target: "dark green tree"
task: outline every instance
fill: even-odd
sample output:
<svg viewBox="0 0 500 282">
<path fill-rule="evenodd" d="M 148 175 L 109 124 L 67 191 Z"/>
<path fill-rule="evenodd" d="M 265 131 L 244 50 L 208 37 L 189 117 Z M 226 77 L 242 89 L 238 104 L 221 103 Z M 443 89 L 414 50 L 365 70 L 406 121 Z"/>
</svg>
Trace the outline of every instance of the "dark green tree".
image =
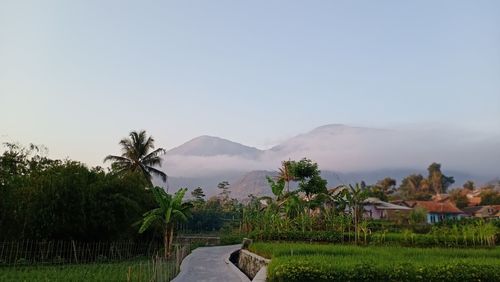
<svg viewBox="0 0 500 282">
<path fill-rule="evenodd" d="M 167 176 L 164 172 L 154 167 L 161 166 L 161 155 L 165 154 L 165 150 L 162 148 L 155 149 L 154 143 L 155 141 L 152 136 L 147 136 L 146 132 L 143 130 L 138 132 L 134 131 L 130 132 L 129 137 L 122 139 L 119 143 L 122 148 L 122 156 L 108 155 L 104 160 L 104 162 L 108 161 L 112 161 L 112 168 L 116 173 L 121 174 L 131 172 L 138 172 L 144 175 L 145 178 L 149 183 L 152 187 L 152 176 L 155 175 L 160 177 L 164 182 L 167 180 Z"/>
<path fill-rule="evenodd" d="M 436 194 L 439 193 L 446 193 L 448 187 L 454 183 L 455 183 L 455 181 L 453 177 L 444 175 L 441 170 L 441 164 L 436 163 L 432 163 L 428 168 L 428 181 L 430 185 L 430 187 Z"/>
<path fill-rule="evenodd" d="M 230 189 L 229 191 L 230 186 L 228 181 L 221 181 L 217 186 L 218 189 L 220 189 L 220 193 L 219 194 L 224 202 L 229 200 L 229 196 L 231 192 Z"/>
<path fill-rule="evenodd" d="M 487 189 L 480 194 L 481 198 L 480 206 L 481 205 L 500 205 L 500 193 L 499 193 L 492 189 Z"/>
<path fill-rule="evenodd" d="M 471 191 L 475 189 L 475 183 L 473 181 L 469 180 L 467 181 L 463 184 L 463 188 Z"/>
<path fill-rule="evenodd" d="M 205 195 L 203 189 L 200 187 L 199 187 L 195 189 L 191 192 L 191 194 L 195 202 L 204 203 L 205 201 Z"/>
<path fill-rule="evenodd" d="M 323 193 L 327 194 L 327 181 L 320 176 L 321 171 L 319 169 L 317 163 L 312 162 L 310 159 L 304 158 L 297 162 L 292 162 L 291 169 L 292 174 L 297 181 L 299 181 L 299 191 L 306 193 L 306 198 L 310 199 L 312 195 Z"/>
<path fill-rule="evenodd" d="M 432 196 L 427 179 L 426 179 L 420 174 L 411 174 L 402 180 L 401 184 L 399 188 L 399 192 L 402 198 L 408 200 L 429 200 Z"/>
</svg>

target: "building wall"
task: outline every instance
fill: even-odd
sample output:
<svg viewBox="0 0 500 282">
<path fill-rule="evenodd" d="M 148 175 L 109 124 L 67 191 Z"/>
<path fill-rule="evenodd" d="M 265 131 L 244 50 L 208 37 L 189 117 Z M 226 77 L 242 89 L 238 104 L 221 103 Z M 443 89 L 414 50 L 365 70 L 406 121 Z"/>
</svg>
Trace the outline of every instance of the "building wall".
<svg viewBox="0 0 500 282">
<path fill-rule="evenodd" d="M 374 207 L 376 206 L 370 205 L 365 205 L 364 208 L 365 212 L 364 213 L 364 218 L 381 219 L 386 217 L 383 210 L 379 210 Z"/>
<path fill-rule="evenodd" d="M 427 216 L 427 223 L 429 223 L 431 224 L 439 222 L 445 219 L 461 218 L 459 214 L 446 214 L 432 213 L 428 213 Z"/>
</svg>

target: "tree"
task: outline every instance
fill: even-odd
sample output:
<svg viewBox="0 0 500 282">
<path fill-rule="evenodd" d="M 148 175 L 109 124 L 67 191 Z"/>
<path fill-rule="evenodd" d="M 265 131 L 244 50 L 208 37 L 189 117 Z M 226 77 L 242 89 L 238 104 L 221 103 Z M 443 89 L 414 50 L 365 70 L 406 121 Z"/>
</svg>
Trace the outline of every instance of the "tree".
<svg viewBox="0 0 500 282">
<path fill-rule="evenodd" d="M 450 194 L 450 198 L 455 204 L 459 209 L 463 208 L 468 206 L 468 199 L 466 195 L 463 190 L 459 189 L 454 189 Z"/>
<path fill-rule="evenodd" d="M 441 170 L 441 164 L 436 163 L 432 163 L 428 168 L 428 180 L 431 188 L 436 194 L 439 193 L 446 193 L 447 188 L 452 184 L 456 182 L 455 181 L 453 177 L 450 177 L 443 174 Z"/>
<path fill-rule="evenodd" d="M 286 161 L 282 161 L 282 166 L 283 167 L 279 168 L 278 181 L 282 181 L 286 183 L 287 193 L 291 192 L 290 191 L 290 182 L 295 180 L 295 178 L 292 173 L 292 167 L 295 163 L 290 160 Z"/>
<path fill-rule="evenodd" d="M 402 180 L 399 190 L 403 199 L 412 200 L 429 200 L 432 196 L 429 190 L 429 185 L 427 180 L 420 174 L 411 174 Z"/>
<path fill-rule="evenodd" d="M 229 189 L 229 182 L 227 181 L 221 181 L 217 186 L 218 190 L 219 188 L 221 192 L 218 194 L 222 197 L 223 201 L 227 201 L 231 192 Z"/>
<path fill-rule="evenodd" d="M 32 145 L 26 148 L 19 145 L 7 146 L 7 150 L 0 156 L 0 241 L 33 239 L 46 240 L 108 241 L 146 239 L 150 234 L 139 235 L 136 228 L 133 224 L 142 218 L 142 214 L 154 207 L 154 199 L 150 192 L 143 188 L 148 184 L 141 174 L 131 173 L 121 176 L 111 173 L 107 173 L 99 167 L 89 168 L 80 162 L 69 160 L 53 160 L 43 156 L 43 151 Z"/>
<path fill-rule="evenodd" d="M 469 180 L 467 181 L 463 184 L 463 188 L 471 191 L 475 189 L 475 183 L 473 181 Z"/>
<path fill-rule="evenodd" d="M 304 158 L 297 162 L 292 162 L 291 169 L 292 174 L 295 179 L 299 181 L 299 190 L 306 194 L 306 198 L 310 199 L 312 195 L 323 193 L 327 193 L 327 181 L 320 177 L 321 172 L 318 167 L 317 163 L 312 162 L 310 159 Z"/>
<path fill-rule="evenodd" d="M 480 194 L 481 198 L 481 201 L 480 205 L 500 205 L 500 193 L 499 193 L 492 189 L 487 189 Z"/>
<path fill-rule="evenodd" d="M 130 132 L 129 138 L 123 138 L 119 143 L 122 147 L 122 156 L 108 155 L 104 160 L 104 162 L 108 161 L 112 161 L 112 169 L 119 174 L 130 172 L 138 172 L 144 175 L 144 176 L 152 187 L 152 176 L 155 175 L 160 177 L 164 183 L 167 179 L 167 175 L 163 172 L 155 168 L 155 166 L 161 166 L 161 155 L 165 154 L 165 150 L 162 148 L 155 149 L 154 143 L 155 141 L 152 136 L 147 137 L 146 132 L 143 130 L 138 132 L 134 131 Z"/>
<path fill-rule="evenodd" d="M 191 192 L 192 197 L 193 197 L 195 202 L 199 202 L 201 203 L 205 202 L 205 195 L 203 189 L 200 187 L 199 187 L 195 189 Z"/>
<path fill-rule="evenodd" d="M 380 187 L 384 194 L 387 195 L 394 192 L 395 188 L 397 183 L 395 179 L 388 177 L 378 181 L 376 185 L 376 186 Z"/>
<path fill-rule="evenodd" d="M 192 204 L 183 201 L 184 196 L 187 191 L 187 188 L 181 188 L 173 195 L 167 193 L 160 187 L 154 187 L 152 190 L 154 197 L 159 207 L 156 208 L 147 212 L 143 216 L 143 221 L 138 233 L 143 233 L 155 223 L 160 223 L 162 229 L 164 234 L 164 256 L 169 258 L 174 234 L 174 229 L 177 223 L 187 221 L 190 215 Z"/>
</svg>

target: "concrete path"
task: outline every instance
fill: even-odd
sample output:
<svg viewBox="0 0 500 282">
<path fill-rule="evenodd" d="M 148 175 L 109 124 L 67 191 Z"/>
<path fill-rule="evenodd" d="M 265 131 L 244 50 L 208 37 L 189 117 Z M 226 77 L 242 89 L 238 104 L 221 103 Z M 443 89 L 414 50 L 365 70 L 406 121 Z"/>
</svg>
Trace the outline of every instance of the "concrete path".
<svg viewBox="0 0 500 282">
<path fill-rule="evenodd" d="M 197 281 L 202 282 L 246 282 L 250 281 L 247 276 L 246 276 L 235 267 L 228 259 L 231 253 L 241 248 L 241 245 L 233 245 L 229 246 L 207 247 L 197 248 L 189 255 L 184 259 L 180 267 L 180 273 L 172 282 L 193 282 Z"/>
</svg>

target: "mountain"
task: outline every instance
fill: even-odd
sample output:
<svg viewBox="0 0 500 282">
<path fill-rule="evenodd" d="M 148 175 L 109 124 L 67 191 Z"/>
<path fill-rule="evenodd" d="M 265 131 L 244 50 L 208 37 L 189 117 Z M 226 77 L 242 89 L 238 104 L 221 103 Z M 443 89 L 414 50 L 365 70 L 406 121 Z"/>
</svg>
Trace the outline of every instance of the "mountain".
<svg viewBox="0 0 500 282">
<path fill-rule="evenodd" d="M 238 199 L 243 199 L 247 197 L 251 194 L 257 196 L 268 195 L 272 195 L 266 178 L 267 176 L 274 177 L 278 174 L 276 173 L 278 172 L 272 171 L 258 170 L 260 171 L 251 171 L 244 175 L 237 181 L 231 184 L 230 188 L 232 192 L 230 196 Z"/>
<path fill-rule="evenodd" d="M 204 157 L 224 155 L 229 156 L 237 156 L 254 159 L 259 157 L 262 151 L 256 148 L 247 146 L 218 137 L 208 136 L 203 136 L 197 137 L 179 146 L 168 151 L 167 156 L 171 155 L 192 156 L 200 156 Z"/>
<path fill-rule="evenodd" d="M 389 130 L 349 126 L 341 124 L 330 124 L 328 125 L 320 126 L 306 133 L 298 135 L 289 139 L 282 143 L 273 147 L 270 150 L 274 152 L 287 152 L 287 153 L 299 151 L 312 150 L 316 150 L 319 148 L 332 148 L 332 145 L 338 145 L 346 140 L 348 140 L 351 145 L 354 140 L 370 134 L 374 135 L 377 134 L 381 136 L 390 132 Z"/>
<path fill-rule="evenodd" d="M 473 133 L 444 128 L 433 128 L 429 127 L 413 128 L 409 127 L 388 129 L 357 127 L 339 124 L 328 124 L 291 138 L 267 150 L 262 150 L 217 137 L 209 136 L 200 136 L 168 151 L 164 159 L 163 168 L 169 176 L 169 183 L 172 188 L 185 187 L 194 188 L 201 186 L 209 196 L 217 194 L 216 184 L 225 180 L 230 182 L 234 197 L 245 198 L 250 194 L 265 194 L 270 192 L 265 176 L 274 172 L 280 165 L 282 160 L 291 159 L 297 160 L 306 157 L 318 163 L 323 175 L 328 181 L 330 187 L 343 183 L 351 183 L 363 180 L 369 184 L 386 177 L 393 177 L 400 182 L 402 178 L 412 173 L 419 173 L 426 175 L 426 168 L 433 162 L 441 163 L 444 174 L 456 177 L 455 187 L 461 186 L 466 180 L 473 180 L 480 185 L 498 175 L 496 168 L 500 165 L 500 137 L 484 138 Z"/>
</svg>

